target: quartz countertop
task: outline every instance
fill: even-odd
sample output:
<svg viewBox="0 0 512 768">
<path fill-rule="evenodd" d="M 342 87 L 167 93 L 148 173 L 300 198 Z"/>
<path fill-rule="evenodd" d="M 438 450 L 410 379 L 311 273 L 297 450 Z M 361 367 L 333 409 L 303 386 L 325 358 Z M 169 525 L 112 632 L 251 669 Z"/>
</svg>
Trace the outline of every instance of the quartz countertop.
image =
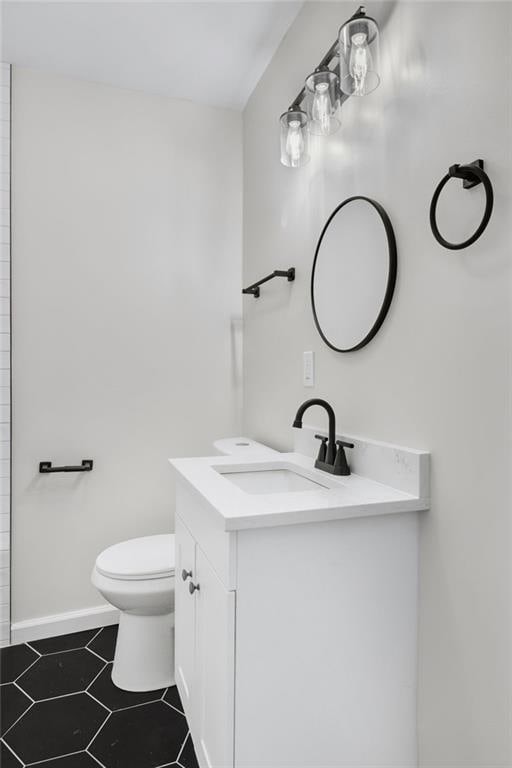
<svg viewBox="0 0 512 768">
<path fill-rule="evenodd" d="M 428 508 L 428 500 L 418 495 L 411 494 L 360 475 L 336 476 L 315 468 L 313 459 L 300 453 L 277 453 L 269 455 L 240 456 L 236 455 L 170 459 L 170 463 L 181 481 L 198 493 L 211 507 L 221 528 L 227 531 L 324 521 L 377 515 L 419 511 Z M 318 485 L 306 490 L 264 493 L 250 493 L 242 489 L 228 479 L 230 473 L 258 471 L 289 470 Z"/>
</svg>

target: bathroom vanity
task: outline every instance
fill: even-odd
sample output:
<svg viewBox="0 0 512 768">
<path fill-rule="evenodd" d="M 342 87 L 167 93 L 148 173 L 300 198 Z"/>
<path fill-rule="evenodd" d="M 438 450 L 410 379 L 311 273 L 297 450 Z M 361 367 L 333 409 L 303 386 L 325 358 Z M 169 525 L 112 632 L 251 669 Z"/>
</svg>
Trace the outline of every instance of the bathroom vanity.
<svg viewBox="0 0 512 768">
<path fill-rule="evenodd" d="M 298 437 L 296 453 L 267 452 L 172 460 L 177 477 L 176 516 L 176 678 L 201 768 L 334 768 L 340 766 L 416 766 L 416 697 L 418 554 L 418 512 L 428 507 L 428 454 L 344 436 L 354 444 L 351 477 L 334 477 L 313 467 L 314 431 L 306 427 Z"/>
</svg>

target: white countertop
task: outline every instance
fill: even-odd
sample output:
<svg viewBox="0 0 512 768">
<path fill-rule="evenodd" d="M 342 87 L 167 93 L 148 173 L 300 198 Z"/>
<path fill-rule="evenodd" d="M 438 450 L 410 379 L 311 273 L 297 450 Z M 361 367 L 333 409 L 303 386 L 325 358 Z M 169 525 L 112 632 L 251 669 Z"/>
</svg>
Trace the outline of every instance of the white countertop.
<svg viewBox="0 0 512 768">
<path fill-rule="evenodd" d="M 242 456 L 236 455 L 173 459 L 169 460 L 181 480 L 201 496 L 212 508 L 220 526 L 227 531 L 283 525 L 416 511 L 428 508 L 428 501 L 418 495 L 411 494 L 358 475 L 336 476 L 314 468 L 314 459 L 299 453 L 277 453 L 273 456 L 267 455 Z M 308 490 L 273 493 L 248 493 L 235 485 L 215 468 L 228 472 L 242 472 L 260 469 L 270 470 L 287 469 L 298 472 L 304 477 L 327 486 Z"/>
</svg>

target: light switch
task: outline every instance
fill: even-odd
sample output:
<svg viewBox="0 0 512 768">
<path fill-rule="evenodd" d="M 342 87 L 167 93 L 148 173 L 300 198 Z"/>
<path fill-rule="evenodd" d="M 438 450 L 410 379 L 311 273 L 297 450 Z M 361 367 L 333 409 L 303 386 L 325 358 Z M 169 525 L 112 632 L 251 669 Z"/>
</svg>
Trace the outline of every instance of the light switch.
<svg viewBox="0 0 512 768">
<path fill-rule="evenodd" d="M 313 351 L 305 351 L 303 354 L 303 385 L 306 387 L 314 387 L 314 355 Z"/>
</svg>

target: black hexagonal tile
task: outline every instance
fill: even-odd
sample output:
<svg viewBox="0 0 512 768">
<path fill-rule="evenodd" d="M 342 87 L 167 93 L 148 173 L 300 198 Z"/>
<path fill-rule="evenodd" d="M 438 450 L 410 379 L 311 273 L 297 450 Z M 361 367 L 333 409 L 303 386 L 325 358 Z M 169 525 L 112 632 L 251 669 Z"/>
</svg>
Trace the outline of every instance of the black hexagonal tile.
<svg viewBox="0 0 512 768">
<path fill-rule="evenodd" d="M 4 738 L 8 746 L 27 764 L 44 760 L 84 750 L 109 714 L 107 710 L 85 693 L 81 693 L 36 703 L 8 732 Z"/>
<path fill-rule="evenodd" d="M 179 764 L 182 768 L 199 768 L 199 766 L 195 752 L 194 747 L 190 733 L 189 733 L 186 741 L 182 751 L 179 756 L 178 760 Z"/>
<path fill-rule="evenodd" d="M 113 661 L 114 656 L 118 630 L 118 624 L 114 624 L 103 628 L 99 634 L 89 643 L 88 647 L 100 656 L 106 661 Z"/>
<path fill-rule="evenodd" d="M 145 703 L 152 702 L 159 699 L 163 696 L 165 689 L 145 692 L 128 692 L 117 687 L 112 681 L 112 663 L 109 663 L 88 689 L 88 692 L 111 710 L 116 710 Z"/>
<path fill-rule="evenodd" d="M 30 646 L 38 651 L 41 655 L 52 653 L 81 648 L 85 647 L 94 637 L 98 633 L 98 629 L 93 629 L 34 641 L 30 641 Z"/>
<path fill-rule="evenodd" d="M 1 768 L 22 768 L 22 764 L 6 745 L 2 741 L 0 744 L 0 764 Z"/>
<path fill-rule="evenodd" d="M 78 649 L 40 657 L 37 662 L 18 679 L 18 685 L 31 697 L 36 701 L 64 695 L 85 690 L 102 668 L 103 662 L 96 656 L 85 649 Z"/>
<path fill-rule="evenodd" d="M 31 700 L 14 684 L 5 684 L 0 687 L 0 735 L 4 734 L 32 704 Z"/>
<path fill-rule="evenodd" d="M 175 762 L 186 737 L 188 729 L 185 717 L 161 701 L 114 712 L 88 749 L 106 768 L 154 768 Z"/>
<path fill-rule="evenodd" d="M 38 768 L 99 768 L 98 762 L 85 751 L 74 754 L 54 759 L 38 764 Z"/>
<path fill-rule="evenodd" d="M 179 694 L 178 690 L 176 686 L 172 686 L 167 689 L 164 697 L 163 697 L 166 702 L 181 712 L 184 712 L 182 703 Z"/>
<path fill-rule="evenodd" d="M 0 649 L 0 681 L 2 684 L 14 681 L 20 675 L 31 666 L 38 657 L 38 654 L 31 648 L 24 644 L 19 645 L 9 646 Z"/>
</svg>

